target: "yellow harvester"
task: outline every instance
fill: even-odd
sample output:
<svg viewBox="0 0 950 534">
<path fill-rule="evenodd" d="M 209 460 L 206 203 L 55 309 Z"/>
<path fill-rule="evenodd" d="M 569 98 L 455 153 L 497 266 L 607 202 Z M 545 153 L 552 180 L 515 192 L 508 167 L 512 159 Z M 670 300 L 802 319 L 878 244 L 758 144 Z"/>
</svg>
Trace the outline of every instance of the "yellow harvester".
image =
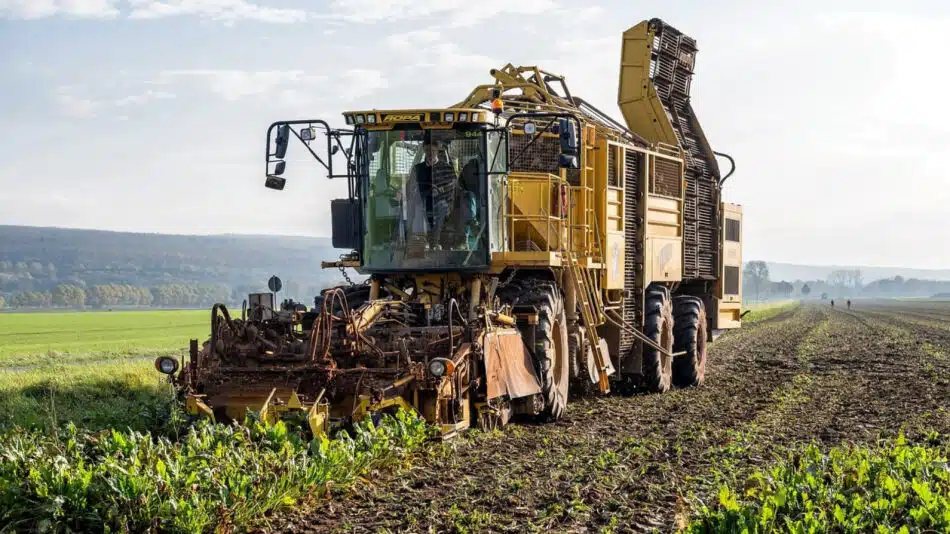
<svg viewBox="0 0 950 534">
<path fill-rule="evenodd" d="M 156 367 L 172 376 L 189 411 L 222 419 L 242 417 L 249 408 L 272 420 L 290 411 L 306 417 L 315 433 L 396 407 L 412 407 L 448 436 L 473 424 L 498 427 L 517 414 L 555 420 L 563 416 L 573 395 L 617 390 L 662 392 L 702 384 L 712 332 L 740 327 L 741 208 L 721 201 L 722 177 L 715 153 L 700 126 L 688 97 L 697 48 L 694 40 L 656 18 L 636 25 L 623 33 L 618 102 L 626 124 L 618 122 L 569 91 L 564 78 L 533 67 L 506 66 L 490 72 L 493 79 L 451 107 L 402 110 L 367 109 L 343 113 L 348 128 L 337 129 L 320 120 L 277 121 L 267 130 L 266 187 L 283 190 L 288 143 L 299 140 L 331 177 L 348 181 L 349 197 L 331 201 L 333 245 L 353 252 L 322 267 L 351 268 L 369 277 L 363 282 L 325 290 L 310 307 L 289 301 L 277 304 L 273 293 L 251 294 L 239 318 L 219 304 L 212 311 L 211 337 L 200 347 L 196 339 L 180 373 L 176 360 L 160 359 Z"/>
</svg>

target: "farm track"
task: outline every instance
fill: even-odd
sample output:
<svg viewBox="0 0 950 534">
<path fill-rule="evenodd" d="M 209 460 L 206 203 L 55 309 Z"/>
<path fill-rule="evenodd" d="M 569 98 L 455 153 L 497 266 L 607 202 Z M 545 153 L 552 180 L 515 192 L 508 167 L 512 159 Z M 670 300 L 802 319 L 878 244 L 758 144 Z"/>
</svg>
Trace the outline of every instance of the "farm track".
<svg viewBox="0 0 950 534">
<path fill-rule="evenodd" d="M 914 315 L 916 303 L 862 303 L 861 309 L 851 311 L 807 305 L 725 335 L 712 345 L 706 382 L 701 387 L 658 395 L 582 399 L 572 402 L 564 421 L 548 425 L 516 424 L 499 433 L 481 434 L 427 450 L 401 471 L 374 474 L 350 493 L 317 503 L 316 511 L 284 515 L 272 521 L 266 531 L 293 533 L 328 532 L 520 532 L 532 531 L 585 532 L 668 532 L 688 518 L 690 502 L 711 502 L 719 483 L 739 481 L 802 443 L 813 440 L 826 448 L 844 441 L 867 442 L 905 430 L 911 436 L 929 430 L 950 431 L 950 415 L 942 408 L 950 398 L 950 329 Z M 950 311 L 931 304 L 920 313 Z"/>
</svg>

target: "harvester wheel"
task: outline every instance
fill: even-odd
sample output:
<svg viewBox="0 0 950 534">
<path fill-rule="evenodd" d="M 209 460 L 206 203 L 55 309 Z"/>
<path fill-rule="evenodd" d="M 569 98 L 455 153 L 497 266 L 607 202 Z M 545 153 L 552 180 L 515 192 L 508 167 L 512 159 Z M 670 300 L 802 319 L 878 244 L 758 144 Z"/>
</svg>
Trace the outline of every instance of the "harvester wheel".
<svg viewBox="0 0 950 534">
<path fill-rule="evenodd" d="M 689 387 L 696 386 L 702 383 L 704 379 L 707 353 L 707 318 L 702 300 L 696 297 L 688 296 L 678 296 L 673 299 L 674 327 L 673 331 L 674 343 L 673 353 L 686 351 L 686 354 L 674 358 L 672 366 L 672 374 L 673 384 L 677 387 Z"/>
<path fill-rule="evenodd" d="M 672 304 L 669 291 L 663 287 L 648 290 L 645 300 L 645 315 L 644 334 L 655 343 L 662 347 L 668 352 L 673 353 L 673 315 Z M 644 344 L 642 352 L 642 378 L 644 387 L 650 392 L 661 393 L 668 391 L 671 386 L 672 364 L 672 358 Z"/>
<path fill-rule="evenodd" d="M 563 301 L 553 285 L 546 285 L 539 288 L 537 303 L 539 318 L 536 334 L 535 351 L 544 402 L 544 409 L 540 415 L 542 420 L 555 421 L 562 417 L 567 405 L 570 376 L 570 358 L 566 315 L 563 306 Z"/>
<path fill-rule="evenodd" d="M 545 407 L 539 415 L 542 420 L 555 421 L 561 418 L 566 408 L 571 375 L 569 339 L 566 316 L 562 298 L 554 283 L 528 280 L 515 280 L 498 293 L 500 300 L 507 304 L 532 305 L 538 310 L 538 323 L 536 327 L 533 351 Z"/>
</svg>

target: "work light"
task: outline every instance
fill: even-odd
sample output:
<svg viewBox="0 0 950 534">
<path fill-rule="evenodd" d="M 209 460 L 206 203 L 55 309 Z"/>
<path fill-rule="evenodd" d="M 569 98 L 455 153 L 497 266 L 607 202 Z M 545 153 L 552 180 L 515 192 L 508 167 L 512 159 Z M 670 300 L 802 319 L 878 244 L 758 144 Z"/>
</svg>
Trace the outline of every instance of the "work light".
<svg viewBox="0 0 950 534">
<path fill-rule="evenodd" d="M 178 368 L 178 362 L 175 358 L 167 356 L 163 356 L 156 359 L 155 365 L 157 370 L 162 373 L 170 375 L 175 373 Z"/>
</svg>

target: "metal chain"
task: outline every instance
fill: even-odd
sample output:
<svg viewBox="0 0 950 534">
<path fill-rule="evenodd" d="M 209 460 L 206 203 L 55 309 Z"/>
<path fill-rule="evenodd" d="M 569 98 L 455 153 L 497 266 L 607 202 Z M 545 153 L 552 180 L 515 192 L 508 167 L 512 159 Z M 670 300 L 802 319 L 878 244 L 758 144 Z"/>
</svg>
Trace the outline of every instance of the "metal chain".
<svg viewBox="0 0 950 534">
<path fill-rule="evenodd" d="M 339 268 L 341 274 L 345 280 L 351 287 L 356 285 L 350 278 L 347 273 L 345 267 L 341 266 Z"/>
<path fill-rule="evenodd" d="M 513 267 L 511 272 L 508 278 L 503 282 L 498 285 L 498 289 L 506 286 L 511 283 L 515 276 L 518 270 L 518 266 L 514 266 L 516 267 Z"/>
</svg>

